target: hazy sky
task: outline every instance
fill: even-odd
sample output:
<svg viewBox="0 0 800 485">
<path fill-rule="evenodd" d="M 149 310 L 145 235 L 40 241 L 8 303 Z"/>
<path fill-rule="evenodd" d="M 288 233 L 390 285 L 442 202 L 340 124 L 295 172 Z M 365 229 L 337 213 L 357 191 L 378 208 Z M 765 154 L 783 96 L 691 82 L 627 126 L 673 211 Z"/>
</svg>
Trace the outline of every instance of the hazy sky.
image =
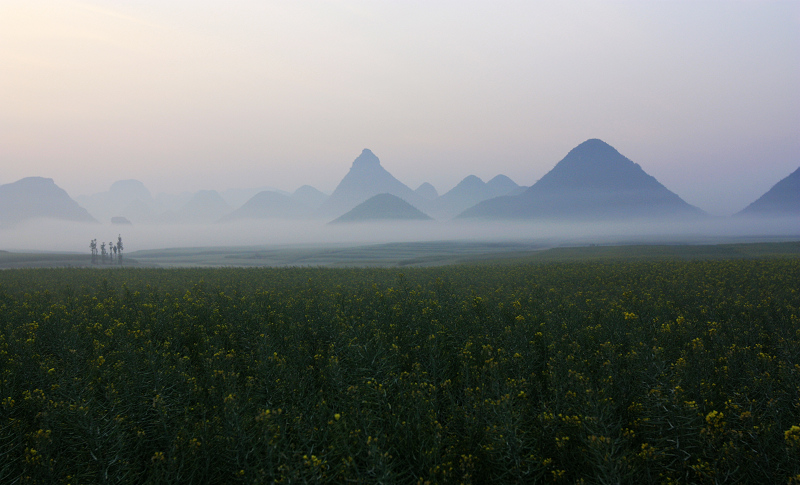
<svg viewBox="0 0 800 485">
<path fill-rule="evenodd" d="M 588 138 L 602 138 L 687 201 L 718 215 L 738 211 L 800 165 L 800 1 L 640 1 L 634 2 L 434 1 L 138 1 L 2 0 L 0 14 L 0 184 L 35 175 L 49 177 L 74 196 L 104 191 L 116 180 L 136 177 L 155 193 L 272 185 L 289 191 L 307 183 L 330 193 L 365 146 L 372 149 L 388 171 L 413 188 L 428 180 L 442 193 L 471 173 L 486 180 L 501 172 L 523 185 L 533 184 L 572 148 Z"/>
</svg>

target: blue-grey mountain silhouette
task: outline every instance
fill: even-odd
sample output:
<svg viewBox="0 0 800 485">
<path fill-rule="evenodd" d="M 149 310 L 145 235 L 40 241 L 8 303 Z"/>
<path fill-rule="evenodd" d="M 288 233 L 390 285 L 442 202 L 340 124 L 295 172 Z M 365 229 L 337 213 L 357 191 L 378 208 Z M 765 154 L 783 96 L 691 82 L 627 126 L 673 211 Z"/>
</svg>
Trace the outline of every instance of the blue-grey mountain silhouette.
<svg viewBox="0 0 800 485">
<path fill-rule="evenodd" d="M 76 197 L 75 200 L 99 220 L 107 220 L 114 216 L 131 216 L 126 210 L 130 207 L 148 207 L 148 214 L 153 212 L 154 200 L 151 193 L 140 180 L 128 179 L 114 182 L 108 191 Z"/>
<path fill-rule="evenodd" d="M 434 200 L 439 197 L 438 192 L 432 184 L 425 182 L 418 187 L 414 192 L 418 195 L 424 199 L 429 200 Z"/>
<path fill-rule="evenodd" d="M 328 195 L 309 185 L 303 185 L 292 194 L 292 198 L 310 208 L 315 209 L 321 207 L 328 198 Z"/>
<path fill-rule="evenodd" d="M 394 195 L 417 207 L 424 207 L 424 200 L 411 189 L 397 179 L 381 166 L 380 161 L 369 149 L 364 149 L 360 155 L 354 161 L 349 171 L 320 209 L 319 214 L 324 217 L 336 217 L 345 213 L 359 204 L 376 195 L 386 193 Z"/>
<path fill-rule="evenodd" d="M 50 178 L 34 177 L 28 177 L 12 183 L 0 185 L 0 226 L 10 225 L 34 219 L 51 219 L 80 222 L 98 222 L 93 217 Z"/>
<path fill-rule="evenodd" d="M 166 193 L 162 192 L 157 194 L 154 198 L 156 202 L 152 205 L 154 214 L 174 213 L 176 214 L 193 198 L 196 193 L 187 191 L 176 193 Z M 233 208 L 233 205 L 228 202 Z"/>
<path fill-rule="evenodd" d="M 489 193 L 493 194 L 492 197 L 496 197 L 505 195 L 509 195 L 522 188 L 507 176 L 502 174 L 499 174 L 487 182 L 486 185 Z"/>
<path fill-rule="evenodd" d="M 459 217 L 466 218 L 574 220 L 607 220 L 693 218 L 705 216 L 704 212 L 684 201 L 648 174 L 637 164 L 622 155 L 615 149 L 599 139 L 591 139 L 574 148 L 549 172 L 536 183 L 518 196 L 507 196 L 486 200 L 464 211 Z"/>
<path fill-rule="evenodd" d="M 375 222 L 382 221 L 416 221 L 433 220 L 428 216 L 404 200 L 392 194 L 385 193 L 373 196 L 367 200 L 333 221 L 333 223 Z"/>
<path fill-rule="evenodd" d="M 240 207 L 258 193 L 266 191 L 271 191 L 281 193 L 285 195 L 290 195 L 290 193 L 271 186 L 259 186 L 261 187 L 241 188 L 232 188 L 220 192 L 220 194 L 231 207 L 236 208 Z"/>
<path fill-rule="evenodd" d="M 430 206 L 431 213 L 440 218 L 451 218 L 482 201 L 509 194 L 520 187 L 506 176 L 502 175 L 495 176 L 489 183 L 484 182 L 478 177 L 470 174 L 452 189 L 435 200 Z"/>
<path fill-rule="evenodd" d="M 225 215 L 231 212 L 232 208 L 228 204 L 216 190 L 202 190 L 195 193 L 183 207 L 176 213 L 178 222 L 191 223 L 206 223 L 216 221 Z"/>
<path fill-rule="evenodd" d="M 780 181 L 758 199 L 749 205 L 736 215 L 749 216 L 796 216 L 800 215 L 800 167 L 798 169 Z"/>
<path fill-rule="evenodd" d="M 220 222 L 226 222 L 245 219 L 292 219 L 308 217 L 311 213 L 311 209 L 291 196 L 282 193 L 271 191 L 264 191 L 255 195 L 242 206 L 220 219 Z"/>
<path fill-rule="evenodd" d="M 124 217 L 135 223 L 147 223 L 162 222 L 166 219 L 167 220 L 175 219 L 174 211 L 167 211 L 159 212 L 153 207 L 158 203 L 151 201 L 148 202 L 137 198 L 131 202 L 115 215 L 117 216 Z M 168 218 L 163 214 L 171 214 Z"/>
<path fill-rule="evenodd" d="M 111 218 L 111 223 L 117 225 L 132 225 L 131 221 L 125 217 L 121 216 L 115 216 Z"/>
</svg>

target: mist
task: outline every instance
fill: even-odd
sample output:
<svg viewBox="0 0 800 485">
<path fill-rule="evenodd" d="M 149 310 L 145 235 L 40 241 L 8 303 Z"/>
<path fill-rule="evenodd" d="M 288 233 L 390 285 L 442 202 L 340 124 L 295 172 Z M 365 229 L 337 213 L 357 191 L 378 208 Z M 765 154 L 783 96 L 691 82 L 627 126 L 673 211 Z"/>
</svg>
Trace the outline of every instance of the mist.
<svg viewBox="0 0 800 485">
<path fill-rule="evenodd" d="M 0 250 L 19 252 L 64 252 L 89 254 L 89 242 L 97 238 L 97 243 L 116 242 L 118 236 L 122 237 L 126 255 L 135 256 L 136 251 L 170 248 L 234 247 L 299 247 L 310 246 L 353 247 L 396 242 L 434 242 L 527 243 L 532 250 L 551 247 L 620 244 L 710 244 L 788 240 L 800 238 L 800 217 L 768 218 L 715 218 L 699 221 L 664 222 L 660 221 L 566 223 L 475 221 L 446 221 L 329 224 L 324 221 L 258 220 L 213 224 L 152 224 L 120 225 L 39 220 L 0 230 Z"/>
</svg>

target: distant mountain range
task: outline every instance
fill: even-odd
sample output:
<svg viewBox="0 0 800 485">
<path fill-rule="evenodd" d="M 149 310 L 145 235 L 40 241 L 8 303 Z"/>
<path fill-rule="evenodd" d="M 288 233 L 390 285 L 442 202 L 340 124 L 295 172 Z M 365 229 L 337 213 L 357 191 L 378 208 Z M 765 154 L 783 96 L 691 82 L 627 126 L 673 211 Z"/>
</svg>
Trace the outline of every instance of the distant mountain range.
<svg viewBox="0 0 800 485">
<path fill-rule="evenodd" d="M 227 222 L 236 220 L 257 219 L 287 219 L 308 218 L 313 210 L 309 207 L 291 196 L 272 191 L 264 191 L 257 194 L 249 200 L 241 207 L 235 210 L 221 219 L 221 222 Z"/>
<path fill-rule="evenodd" d="M 113 217 L 124 216 L 133 221 L 139 222 L 152 218 L 152 208 L 155 204 L 152 195 L 141 181 L 128 179 L 114 182 L 108 191 L 86 196 L 79 196 L 74 199 L 82 206 L 86 208 L 94 217 L 101 221 L 106 222 Z"/>
<path fill-rule="evenodd" d="M 0 227 L 12 226 L 25 221 L 39 219 L 50 219 L 80 222 L 97 222 L 89 213 L 76 202 L 70 198 L 68 194 L 54 183 L 53 179 L 38 177 L 29 177 L 10 184 L 0 185 Z"/>
<path fill-rule="evenodd" d="M 484 182 L 474 174 L 465 178 L 451 190 L 432 201 L 429 205 L 431 213 L 442 219 L 449 219 L 461 213 L 467 209 L 483 201 L 506 195 L 516 195 L 522 188 L 505 175 L 498 175 L 488 182 Z"/>
<path fill-rule="evenodd" d="M 86 208 L 101 221 L 123 218 L 137 224 L 144 223 L 148 224 L 207 223 L 215 222 L 228 215 L 245 202 L 266 189 L 231 189 L 221 193 L 214 190 L 201 190 L 195 193 L 161 194 L 153 197 L 150 191 L 139 180 L 123 180 L 114 183 L 108 191 L 87 196 L 76 197 L 77 201 Z M 312 188 L 308 188 L 313 194 L 306 196 L 312 199 L 326 196 Z"/>
<path fill-rule="evenodd" d="M 277 188 L 268 186 L 259 186 L 261 187 L 243 188 L 235 188 L 224 190 L 220 194 L 223 198 L 231 207 L 238 208 L 257 194 L 266 191 L 271 191 L 281 193 L 285 195 L 290 195 L 289 192 L 282 191 Z"/>
<path fill-rule="evenodd" d="M 292 193 L 271 189 L 233 189 L 220 193 L 211 189 L 191 193 L 154 195 L 138 180 L 122 180 L 114 183 L 108 191 L 72 200 L 52 179 L 32 177 L 0 186 L 0 226 L 6 227 L 31 219 L 57 219 L 69 221 L 131 223 L 206 223 L 261 219 L 321 219 L 327 221 L 410 220 L 430 219 L 430 215 L 440 220 L 456 217 L 463 220 L 527 220 L 580 221 L 694 219 L 706 216 L 703 211 L 685 202 L 632 161 L 601 140 L 590 139 L 574 148 L 532 187 L 522 187 L 502 174 L 485 183 L 475 175 L 467 176 L 452 189 L 441 195 L 427 182 L 412 190 L 389 173 L 371 150 L 364 149 L 330 196 L 306 184 Z M 751 217 L 800 216 L 800 172 L 799 168 L 738 214 Z"/>
<path fill-rule="evenodd" d="M 233 209 L 216 190 L 201 190 L 193 195 L 186 203 L 176 214 L 178 221 L 186 223 L 209 223 L 218 221 L 221 218 L 230 213 Z"/>
<path fill-rule="evenodd" d="M 416 207 L 424 206 L 424 198 L 398 180 L 382 167 L 379 159 L 368 149 L 364 149 L 360 155 L 355 159 L 349 171 L 341 181 L 328 199 L 322 205 L 317 214 L 324 218 L 337 217 L 342 215 L 373 196 L 386 193 L 400 198 Z"/>
<path fill-rule="evenodd" d="M 377 156 L 367 148 L 354 161 L 349 171 L 317 213 L 323 217 L 330 217 L 343 214 L 372 197 L 381 194 L 390 194 L 401 199 L 422 213 L 427 212 L 440 219 L 449 219 L 481 201 L 518 191 L 520 187 L 505 175 L 498 175 L 487 183 L 473 175 L 469 176 L 451 190 L 440 196 L 434 187 L 428 183 L 424 183 L 414 191 L 398 180 L 382 166 Z"/>
<path fill-rule="evenodd" d="M 653 219 L 699 217 L 706 215 L 703 211 L 687 203 L 648 174 L 638 165 L 622 155 L 615 149 L 599 139 L 591 139 L 572 149 L 553 169 L 520 195 L 499 197 L 481 202 L 463 212 L 459 218 L 564 220 L 573 221 L 643 219 Z"/>
</svg>

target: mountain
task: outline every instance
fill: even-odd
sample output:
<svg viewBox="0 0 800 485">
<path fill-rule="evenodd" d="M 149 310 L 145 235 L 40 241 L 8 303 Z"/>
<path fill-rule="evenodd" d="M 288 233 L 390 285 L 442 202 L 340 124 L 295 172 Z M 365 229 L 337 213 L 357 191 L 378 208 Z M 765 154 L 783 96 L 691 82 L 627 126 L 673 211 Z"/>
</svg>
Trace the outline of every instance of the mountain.
<svg viewBox="0 0 800 485">
<path fill-rule="evenodd" d="M 151 193 L 142 182 L 134 179 L 127 179 L 114 182 L 107 193 L 108 197 L 112 199 L 119 200 L 124 204 L 127 204 L 136 199 L 140 199 L 144 201 L 148 201 L 152 199 Z"/>
<path fill-rule="evenodd" d="M 486 187 L 493 197 L 508 195 L 521 188 L 521 187 L 508 177 L 502 174 L 499 174 L 486 183 Z"/>
<path fill-rule="evenodd" d="M 796 216 L 800 215 L 800 168 L 799 168 L 780 181 L 758 199 L 749 205 L 743 210 L 736 215 L 738 216 L 755 216 L 759 215 L 780 216 Z"/>
<path fill-rule="evenodd" d="M 161 218 L 163 217 L 163 213 L 159 213 L 154 207 L 158 202 L 146 201 L 137 198 L 121 210 L 113 212 L 117 215 L 111 217 L 124 217 L 135 223 L 146 223 L 161 222 Z M 171 214 L 175 212 L 167 211 Z"/>
<path fill-rule="evenodd" d="M 33 219 L 54 219 L 79 222 L 98 222 L 63 190 L 54 183 L 53 179 L 38 177 L 28 177 L 13 183 L 0 185 L 0 226 L 11 225 Z"/>
<path fill-rule="evenodd" d="M 107 222 L 111 217 L 120 216 L 130 216 L 124 211 L 130 206 L 138 206 L 142 205 L 153 206 L 153 198 L 149 190 L 138 180 L 129 179 L 114 182 L 111 186 L 108 191 L 85 196 L 80 196 L 76 197 L 76 201 L 84 207 L 93 215 L 98 219 Z"/>
<path fill-rule="evenodd" d="M 124 217 L 120 216 L 116 216 L 111 218 L 111 223 L 117 225 L 132 225 L 132 222 L 128 219 Z"/>
<path fill-rule="evenodd" d="M 282 193 L 271 191 L 264 191 L 255 195 L 242 206 L 220 219 L 220 222 L 226 222 L 245 219 L 291 219 L 308 217 L 311 213 L 311 209 L 306 205 L 298 201 L 291 196 Z"/>
<path fill-rule="evenodd" d="M 412 221 L 433 220 L 404 200 L 392 194 L 385 193 L 373 196 L 367 200 L 333 221 L 332 223 L 370 222 L 387 221 Z"/>
<path fill-rule="evenodd" d="M 520 195 L 499 197 L 484 201 L 464 211 L 459 218 L 537 219 L 581 221 L 598 220 L 650 219 L 697 217 L 705 215 L 703 211 L 687 203 L 648 174 L 637 164 L 622 155 L 615 149 L 599 139 L 591 139 L 574 148 L 553 169 Z"/>
<path fill-rule="evenodd" d="M 354 161 L 349 171 L 320 209 L 319 214 L 323 217 L 337 217 L 352 209 L 359 204 L 376 195 L 386 193 L 394 195 L 413 205 L 420 207 L 424 207 L 424 200 L 411 189 L 398 180 L 382 167 L 378 158 L 368 149 L 364 149 L 360 155 Z"/>
<path fill-rule="evenodd" d="M 266 191 L 272 191 L 282 193 L 286 195 L 290 194 L 273 187 L 267 186 L 263 186 L 255 188 L 240 188 L 228 189 L 221 192 L 221 195 L 230 206 L 234 208 L 238 208 L 240 207 L 258 193 Z"/>
<path fill-rule="evenodd" d="M 176 214 L 194 197 L 195 193 L 187 191 L 184 191 L 179 193 L 166 193 L 162 192 L 157 194 L 154 198 L 154 203 L 149 204 L 149 205 L 154 216 L 158 219 L 162 213 L 172 213 Z"/>
<path fill-rule="evenodd" d="M 177 218 L 180 222 L 193 223 L 206 223 L 216 221 L 225 215 L 231 212 L 232 208 L 228 204 L 216 190 L 201 190 L 194 194 L 189 200 L 177 213 Z"/>
<path fill-rule="evenodd" d="M 489 183 L 484 182 L 478 177 L 474 175 L 469 175 L 453 188 L 430 204 L 430 212 L 440 218 L 451 218 L 482 201 L 496 197 L 507 195 L 520 187 L 506 176 L 502 175 L 495 176 Z"/>
<path fill-rule="evenodd" d="M 313 209 L 317 209 L 322 206 L 324 202 L 328 199 L 328 195 L 309 185 L 303 185 L 292 194 L 292 198 L 301 203 Z"/>
<path fill-rule="evenodd" d="M 424 199 L 429 200 L 434 200 L 440 196 L 434 186 L 427 182 L 425 182 L 418 187 L 414 192 L 418 195 Z"/>
</svg>

